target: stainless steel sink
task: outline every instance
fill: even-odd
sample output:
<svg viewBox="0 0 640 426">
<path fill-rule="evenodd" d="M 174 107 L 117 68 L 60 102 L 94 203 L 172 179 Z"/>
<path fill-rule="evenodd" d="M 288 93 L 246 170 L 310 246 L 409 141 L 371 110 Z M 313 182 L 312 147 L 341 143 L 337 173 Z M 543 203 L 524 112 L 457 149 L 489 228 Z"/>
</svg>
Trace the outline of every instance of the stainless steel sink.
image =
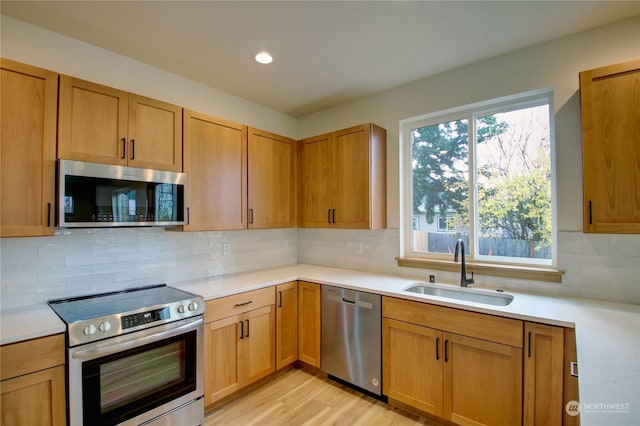
<svg viewBox="0 0 640 426">
<path fill-rule="evenodd" d="M 510 304 L 513 300 L 513 296 L 509 294 L 497 293 L 490 293 L 483 291 L 468 289 L 449 289 L 433 285 L 420 284 L 418 285 L 413 285 L 405 289 L 405 291 L 415 293 L 460 300 L 498 306 L 505 306 Z"/>
</svg>

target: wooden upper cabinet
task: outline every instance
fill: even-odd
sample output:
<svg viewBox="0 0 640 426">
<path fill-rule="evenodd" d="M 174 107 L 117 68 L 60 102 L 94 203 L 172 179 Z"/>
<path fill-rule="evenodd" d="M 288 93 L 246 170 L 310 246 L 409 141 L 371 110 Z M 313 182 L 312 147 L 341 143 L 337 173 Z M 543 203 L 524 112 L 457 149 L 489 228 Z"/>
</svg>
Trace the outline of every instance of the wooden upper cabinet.
<svg viewBox="0 0 640 426">
<path fill-rule="evenodd" d="M 58 128 L 58 157 L 66 159 L 182 172 L 182 109 L 177 106 L 64 75 L 60 77 L 60 90 Z"/>
<path fill-rule="evenodd" d="M 372 124 L 368 124 L 336 132 L 335 155 L 335 215 L 332 211 L 332 219 L 338 228 L 386 228 L 386 130 Z"/>
<path fill-rule="evenodd" d="M 1 106 L 0 231 L 0 237 L 54 235 L 56 125 L 57 105 L 58 75 L 53 72 L 8 60 L 1 59 Z"/>
<path fill-rule="evenodd" d="M 301 226 L 310 228 L 331 227 L 332 190 L 334 177 L 334 169 L 332 159 L 332 150 L 334 139 L 332 133 L 302 140 L 300 144 L 300 204 Z"/>
<path fill-rule="evenodd" d="M 580 72 L 583 155 L 584 214 L 584 232 L 617 233 L 640 233 L 640 60 L 635 60 L 626 63 Z"/>
<path fill-rule="evenodd" d="M 189 231 L 243 229 L 247 227 L 246 205 L 247 193 L 247 127 L 242 125 L 184 109 L 184 170 L 188 175 L 188 182 L 186 202 L 188 224 L 182 228 Z"/>
<path fill-rule="evenodd" d="M 296 141 L 278 135 L 249 127 L 248 132 L 248 211 L 248 228 L 253 229 L 294 227 L 296 223 L 295 172 Z"/>
<path fill-rule="evenodd" d="M 301 152 L 300 165 L 301 187 L 301 221 L 303 227 L 318 227 L 341 228 L 376 229 L 386 227 L 386 130 L 372 124 L 366 124 L 302 140 L 300 148 Z"/>
<path fill-rule="evenodd" d="M 177 106 L 141 96 L 129 94 L 129 115 L 128 132 L 129 142 L 128 165 L 134 167 L 174 171 L 181 172 L 183 169 L 182 108 Z"/>
</svg>

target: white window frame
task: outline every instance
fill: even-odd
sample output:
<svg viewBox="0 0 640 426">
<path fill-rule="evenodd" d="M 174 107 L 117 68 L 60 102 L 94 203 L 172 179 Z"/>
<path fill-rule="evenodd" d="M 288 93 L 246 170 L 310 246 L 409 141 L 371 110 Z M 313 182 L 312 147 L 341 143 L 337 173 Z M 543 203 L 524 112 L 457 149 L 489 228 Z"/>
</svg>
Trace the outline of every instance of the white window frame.
<svg viewBox="0 0 640 426">
<path fill-rule="evenodd" d="M 557 267 L 558 260 L 557 245 L 556 159 L 555 148 L 555 125 L 554 121 L 555 111 L 553 103 L 553 92 L 551 88 L 545 88 L 499 98 L 400 120 L 400 220 L 400 258 L 405 257 L 434 260 L 452 260 L 452 256 L 447 254 L 429 253 L 414 251 L 412 245 L 412 222 L 413 218 L 412 199 L 411 134 L 414 129 L 460 119 L 469 119 L 469 188 L 473 188 L 469 195 L 469 217 L 474 219 L 470 226 L 470 244 L 468 260 L 501 265 L 523 265 L 529 267 Z M 498 256 L 477 255 L 479 237 L 476 231 L 476 225 L 479 219 L 475 203 L 477 197 L 475 147 L 475 118 L 502 112 L 536 106 L 549 104 L 549 129 L 550 135 L 552 234 L 551 259 L 533 259 Z"/>
</svg>

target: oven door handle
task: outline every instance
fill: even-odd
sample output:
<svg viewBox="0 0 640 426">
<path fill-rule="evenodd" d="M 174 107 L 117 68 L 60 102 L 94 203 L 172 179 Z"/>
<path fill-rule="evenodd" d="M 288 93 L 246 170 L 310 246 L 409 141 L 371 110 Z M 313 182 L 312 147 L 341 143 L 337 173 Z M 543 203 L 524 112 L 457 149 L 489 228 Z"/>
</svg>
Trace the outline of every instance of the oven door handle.
<svg viewBox="0 0 640 426">
<path fill-rule="evenodd" d="M 146 331 L 146 335 L 127 341 L 106 346 L 76 352 L 72 354 L 72 358 L 77 359 L 81 361 L 95 359 L 107 355 L 162 340 L 169 337 L 187 332 L 197 328 L 203 324 L 203 318 L 197 320 L 177 327 L 162 331 L 157 332 L 152 329 Z"/>
</svg>

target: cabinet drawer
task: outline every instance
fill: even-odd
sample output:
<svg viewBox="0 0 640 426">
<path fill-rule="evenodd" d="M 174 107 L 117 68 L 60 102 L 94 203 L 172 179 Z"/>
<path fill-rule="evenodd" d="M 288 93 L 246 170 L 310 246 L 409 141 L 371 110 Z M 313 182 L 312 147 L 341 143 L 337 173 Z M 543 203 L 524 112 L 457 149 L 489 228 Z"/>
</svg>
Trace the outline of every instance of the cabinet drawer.
<svg viewBox="0 0 640 426">
<path fill-rule="evenodd" d="M 64 334 L 57 334 L 51 336 L 0 346 L 1 374 L 1 380 L 7 379 L 30 373 L 52 367 L 65 364 L 65 343 Z"/>
<path fill-rule="evenodd" d="M 411 301 L 388 297 L 383 297 L 383 316 L 389 318 L 429 327 L 521 348 L 523 347 L 523 322 L 518 320 L 439 306 L 426 303 Z"/>
<path fill-rule="evenodd" d="M 205 323 L 228 317 L 234 315 L 239 314 L 262 307 L 275 304 L 275 287 L 271 286 L 266 288 L 245 292 L 217 299 L 206 301 Z"/>
</svg>

